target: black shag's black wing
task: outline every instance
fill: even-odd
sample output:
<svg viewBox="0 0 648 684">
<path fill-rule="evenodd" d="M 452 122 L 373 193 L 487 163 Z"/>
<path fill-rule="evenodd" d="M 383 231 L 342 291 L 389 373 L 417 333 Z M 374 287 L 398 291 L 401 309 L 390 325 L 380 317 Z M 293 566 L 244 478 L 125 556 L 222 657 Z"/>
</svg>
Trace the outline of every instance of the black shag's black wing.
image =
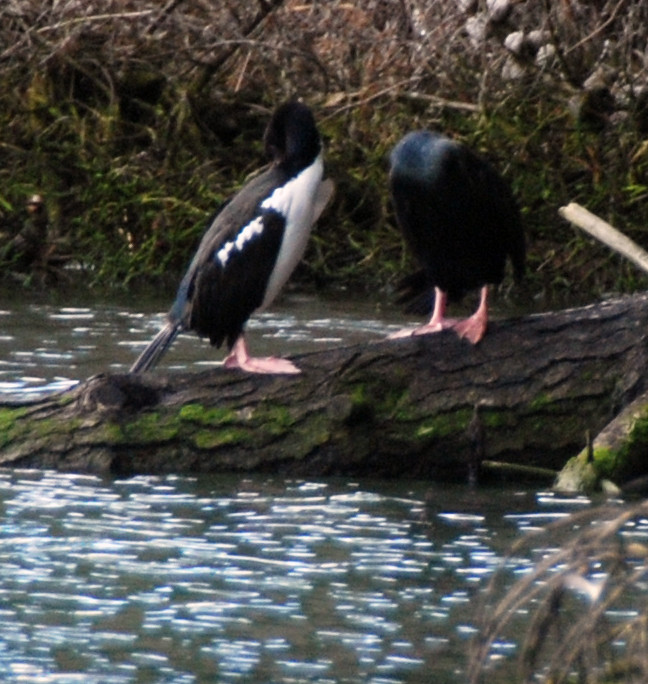
<svg viewBox="0 0 648 684">
<path fill-rule="evenodd" d="M 392 192 L 398 221 L 406 240 L 423 269 L 404 279 L 400 288 L 403 300 L 410 300 L 410 310 L 420 311 L 432 306 L 433 299 L 432 290 L 436 286 L 448 293 L 450 299 L 458 300 L 469 290 L 488 284 L 499 284 L 504 276 L 506 257 L 510 256 L 516 279 L 524 273 L 525 247 L 520 214 L 508 184 L 490 164 L 463 146 L 448 140 L 436 147 L 431 162 L 436 168 L 428 174 L 396 174 L 391 177 Z"/>
</svg>

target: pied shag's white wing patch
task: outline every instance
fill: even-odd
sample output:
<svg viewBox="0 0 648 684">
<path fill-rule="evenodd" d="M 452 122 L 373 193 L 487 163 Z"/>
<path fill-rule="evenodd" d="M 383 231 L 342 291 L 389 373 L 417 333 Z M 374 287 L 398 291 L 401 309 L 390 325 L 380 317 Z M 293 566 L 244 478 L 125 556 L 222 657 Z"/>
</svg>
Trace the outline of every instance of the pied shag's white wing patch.
<svg viewBox="0 0 648 684">
<path fill-rule="evenodd" d="M 220 263 L 222 267 L 225 267 L 229 259 L 231 252 L 235 249 L 240 252 L 244 249 L 246 243 L 255 237 L 261 234 L 263 230 L 263 222 L 262 217 L 257 217 L 243 228 L 237 235 L 235 239 L 226 242 L 216 254 L 216 258 Z"/>
<path fill-rule="evenodd" d="M 222 267 L 225 267 L 229 259 L 229 256 L 234 246 L 234 241 L 229 241 L 217 252 L 216 257 L 220 262 Z"/>
<path fill-rule="evenodd" d="M 263 230 L 263 221 L 261 217 L 258 217 L 247 225 L 238 235 L 235 242 L 236 247 L 240 252 L 247 242 L 255 236 L 261 234 Z"/>
</svg>

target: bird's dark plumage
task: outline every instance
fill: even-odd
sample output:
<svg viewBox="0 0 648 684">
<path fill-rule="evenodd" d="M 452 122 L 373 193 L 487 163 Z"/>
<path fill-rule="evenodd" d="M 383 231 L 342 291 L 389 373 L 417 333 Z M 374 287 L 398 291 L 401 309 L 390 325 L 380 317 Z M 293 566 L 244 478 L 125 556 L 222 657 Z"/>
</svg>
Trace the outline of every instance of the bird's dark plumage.
<svg viewBox="0 0 648 684">
<path fill-rule="evenodd" d="M 408 134 L 396 145 L 391 155 L 390 186 L 397 219 L 408 245 L 422 267 L 422 271 L 409 277 L 405 282 L 411 296 L 420 301 L 421 292 L 428 292 L 428 312 L 431 308 L 433 289 L 451 301 L 460 299 L 467 291 L 501 282 L 504 276 L 507 257 L 511 260 L 516 279 L 522 278 L 525 266 L 525 244 L 519 211 L 508 184 L 490 164 L 463 145 L 433 132 L 419 131 Z"/>
<path fill-rule="evenodd" d="M 275 110 L 265 134 L 265 148 L 273 160 L 272 166 L 245 185 L 223 208 L 208 228 L 180 285 L 166 324 L 131 368 L 131 372 L 140 372 L 154 366 L 181 330 L 192 330 L 218 347 L 225 342 L 229 348 L 248 353 L 241 346 L 244 326 L 251 314 L 268 306 L 274 299 L 302 256 L 311 228 L 332 195 L 332 181 L 324 181 L 321 142 L 311 110 L 299 102 L 289 102 Z M 230 365 L 240 365 L 237 358 L 229 357 Z M 285 372 L 292 372 L 289 362 L 285 362 Z"/>
</svg>

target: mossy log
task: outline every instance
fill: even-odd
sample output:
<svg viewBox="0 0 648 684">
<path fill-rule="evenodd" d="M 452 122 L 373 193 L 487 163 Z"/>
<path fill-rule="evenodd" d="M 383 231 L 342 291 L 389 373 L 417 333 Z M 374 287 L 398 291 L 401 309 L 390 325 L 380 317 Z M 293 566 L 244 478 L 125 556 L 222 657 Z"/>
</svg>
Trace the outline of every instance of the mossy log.
<svg viewBox="0 0 648 684">
<path fill-rule="evenodd" d="M 645 494 L 648 490 L 648 392 L 645 392 L 627 405 L 583 448 L 579 454 L 568 460 L 556 479 L 555 488 L 565 492 L 592 492 L 601 489 L 617 494 L 620 489 L 627 493 L 636 493 Z"/>
<path fill-rule="evenodd" d="M 142 375 L 106 374 L 90 378 L 72 390 L 28 404 L 4 404 L 0 409 L 0 466 L 113 473 L 267 472 L 310 477 L 332 475 L 443 479 L 463 479 L 484 460 L 557 469 L 586 446 L 587 434 L 595 435 L 648 387 L 648 295 L 635 295 L 576 309 L 491 322 L 488 334 L 477 347 L 460 340 L 451 332 L 338 348 L 292 357 L 304 372 L 297 376 L 257 376 L 220 368 L 197 373 L 156 371 Z"/>
</svg>

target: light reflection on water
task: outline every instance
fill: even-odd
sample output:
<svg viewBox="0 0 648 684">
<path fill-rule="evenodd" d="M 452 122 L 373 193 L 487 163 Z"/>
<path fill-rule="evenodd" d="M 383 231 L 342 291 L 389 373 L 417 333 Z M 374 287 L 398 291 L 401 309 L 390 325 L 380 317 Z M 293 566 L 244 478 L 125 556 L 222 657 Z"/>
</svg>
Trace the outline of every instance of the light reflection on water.
<svg viewBox="0 0 648 684">
<path fill-rule="evenodd" d="M 145 303 L 149 312 L 142 313 L 142 302 L 128 302 L 124 305 L 112 303 L 73 307 L 49 302 L 18 302 L 8 307 L 7 295 L 0 313 L 0 399 L 13 395 L 23 398 L 68 388 L 97 372 L 125 372 L 163 324 L 167 301 Z M 378 312 L 375 306 L 294 296 L 270 312 L 254 316 L 247 325 L 247 335 L 252 353 L 286 355 L 383 338 L 392 330 L 403 325 L 394 323 L 400 317 L 392 312 L 385 314 Z M 181 334 L 159 365 L 165 369 L 203 368 L 220 365 L 225 350 L 217 350 L 191 333 Z"/>
<path fill-rule="evenodd" d="M 145 681 L 166 682 L 460 682 L 465 645 L 472 635 L 472 608 L 481 587 L 501 561 L 502 554 L 537 505 L 533 494 L 499 491 L 507 510 L 518 510 L 513 521 L 492 506 L 492 493 L 411 483 L 308 482 L 229 477 L 208 478 L 140 477 L 116 481 L 47 472 L 0 472 L 0 598 L 0 678 L 4 681 L 66 681 L 117 682 Z M 554 500 L 554 515 L 571 509 Z M 528 568 L 528 560 L 516 559 L 516 566 Z"/>
</svg>

